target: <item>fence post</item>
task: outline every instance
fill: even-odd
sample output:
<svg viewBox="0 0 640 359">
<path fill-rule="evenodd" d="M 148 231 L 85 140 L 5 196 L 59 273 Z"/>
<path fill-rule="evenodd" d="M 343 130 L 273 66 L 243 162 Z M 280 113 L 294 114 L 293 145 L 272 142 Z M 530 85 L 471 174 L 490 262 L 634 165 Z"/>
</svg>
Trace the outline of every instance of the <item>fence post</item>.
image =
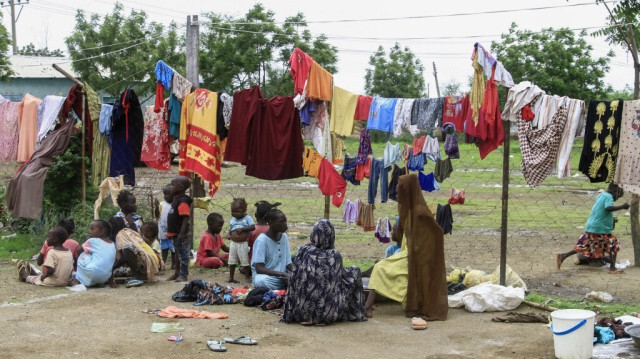
<svg viewBox="0 0 640 359">
<path fill-rule="evenodd" d="M 509 169 L 510 149 L 510 132 L 511 122 L 509 120 L 503 121 L 504 133 L 505 139 L 503 143 L 503 166 L 502 189 L 502 205 L 501 228 L 500 259 L 500 285 L 505 285 L 506 279 L 507 248 L 508 208 L 509 187 L 510 175 Z M 506 95 L 511 89 L 507 88 Z"/>
<path fill-rule="evenodd" d="M 186 77 L 192 84 L 194 89 L 199 88 L 199 28 L 198 15 L 193 15 L 191 16 L 187 16 L 186 37 L 186 47 L 185 51 L 186 55 Z M 203 187 L 200 183 L 199 178 L 195 173 L 190 176 L 191 180 L 191 186 L 190 190 L 192 198 L 195 198 L 196 194 L 203 192 Z M 195 229 L 194 209 L 192 204 L 190 212 L 191 223 L 190 224 L 190 233 L 191 244 L 193 247 L 193 241 Z"/>
<path fill-rule="evenodd" d="M 330 214 L 330 197 L 329 195 L 325 195 L 325 200 L 324 215 L 324 219 L 325 219 L 329 220 Z"/>
</svg>

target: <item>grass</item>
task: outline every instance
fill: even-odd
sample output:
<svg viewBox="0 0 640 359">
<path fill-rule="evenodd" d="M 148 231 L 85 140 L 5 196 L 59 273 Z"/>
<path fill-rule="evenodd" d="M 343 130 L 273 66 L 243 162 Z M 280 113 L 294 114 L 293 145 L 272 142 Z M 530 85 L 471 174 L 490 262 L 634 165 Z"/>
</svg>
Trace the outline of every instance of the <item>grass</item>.
<svg viewBox="0 0 640 359">
<path fill-rule="evenodd" d="M 640 304 L 611 304 L 574 299 L 567 299 L 550 296 L 546 296 L 534 293 L 530 293 L 525 299 L 535 303 L 542 304 L 560 309 L 582 309 L 594 311 L 602 317 L 617 317 L 623 315 L 629 315 L 634 312 L 640 312 Z"/>
<path fill-rule="evenodd" d="M 30 258 L 39 251 L 44 241 L 44 237 L 33 235 L 16 233 L 15 237 L 5 238 L 0 239 L 0 258 L 15 259 L 23 259 L 25 260 Z M 8 236 L 7 232 L 1 232 L 3 236 Z"/>
</svg>

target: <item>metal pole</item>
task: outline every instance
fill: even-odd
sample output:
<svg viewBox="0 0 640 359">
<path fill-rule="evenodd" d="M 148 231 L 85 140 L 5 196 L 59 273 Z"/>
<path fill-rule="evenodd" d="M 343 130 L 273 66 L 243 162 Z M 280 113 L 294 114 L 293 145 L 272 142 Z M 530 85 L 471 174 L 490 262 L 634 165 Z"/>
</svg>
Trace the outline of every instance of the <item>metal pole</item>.
<svg viewBox="0 0 640 359">
<path fill-rule="evenodd" d="M 505 139 L 503 143 L 503 167 L 502 190 L 502 206 L 501 229 L 500 256 L 500 285 L 505 285 L 506 277 L 507 251 L 508 206 L 509 184 L 510 179 L 509 176 L 510 139 L 510 121 L 503 121 Z"/>
<path fill-rule="evenodd" d="M 15 0 L 9 0 L 10 4 L 11 19 L 12 33 L 12 41 L 13 55 L 17 55 L 18 54 L 18 50 L 16 36 L 16 28 L 15 7 Z"/>
<path fill-rule="evenodd" d="M 186 77 L 192 84 L 194 89 L 199 88 L 199 28 L 198 15 L 193 15 L 191 16 L 187 16 L 186 37 L 186 47 L 185 51 L 186 55 Z M 200 177 L 193 172 L 191 175 L 191 186 L 190 193 L 192 197 L 204 191 L 203 185 L 200 180 Z M 194 219 L 194 210 L 192 205 L 190 216 L 191 217 L 190 230 L 191 243 L 193 244 L 195 222 Z"/>
</svg>

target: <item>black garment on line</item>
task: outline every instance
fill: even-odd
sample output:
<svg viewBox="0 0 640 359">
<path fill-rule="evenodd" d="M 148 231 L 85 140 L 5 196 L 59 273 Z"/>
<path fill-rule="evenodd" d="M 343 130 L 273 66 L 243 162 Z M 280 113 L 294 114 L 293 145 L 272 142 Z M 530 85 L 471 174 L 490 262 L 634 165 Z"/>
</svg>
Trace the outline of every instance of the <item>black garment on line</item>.
<svg viewBox="0 0 640 359">
<path fill-rule="evenodd" d="M 453 170 L 451 160 L 448 156 L 445 160 L 441 160 L 439 157 L 436 161 L 434 172 L 435 178 L 438 183 L 442 183 L 446 178 L 448 178 Z"/>
<path fill-rule="evenodd" d="M 452 234 L 452 228 L 453 220 L 451 208 L 450 204 L 446 204 L 444 205 L 438 204 L 436 216 L 436 221 L 440 226 L 445 234 Z"/>
<path fill-rule="evenodd" d="M 392 177 L 388 187 L 388 198 L 397 201 L 397 187 L 399 179 L 399 177 L 403 175 L 408 173 L 408 172 L 405 167 L 401 169 L 401 168 L 394 164 L 392 172 Z"/>
</svg>

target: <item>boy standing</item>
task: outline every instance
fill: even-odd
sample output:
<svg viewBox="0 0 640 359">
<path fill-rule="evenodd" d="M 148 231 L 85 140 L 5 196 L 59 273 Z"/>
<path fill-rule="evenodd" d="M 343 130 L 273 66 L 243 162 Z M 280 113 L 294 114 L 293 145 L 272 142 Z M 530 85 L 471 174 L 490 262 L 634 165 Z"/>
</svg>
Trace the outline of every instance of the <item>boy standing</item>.
<svg viewBox="0 0 640 359">
<path fill-rule="evenodd" d="M 190 186 L 190 180 L 184 176 L 177 176 L 170 181 L 173 188 L 173 198 L 170 211 L 167 217 L 167 238 L 172 239 L 177 256 L 179 265 L 176 264 L 175 273 L 166 280 L 174 280 L 177 282 L 187 281 L 189 264 L 189 258 L 191 250 L 188 229 L 190 217 L 190 207 L 192 203 L 192 199 L 184 193 Z"/>
</svg>

